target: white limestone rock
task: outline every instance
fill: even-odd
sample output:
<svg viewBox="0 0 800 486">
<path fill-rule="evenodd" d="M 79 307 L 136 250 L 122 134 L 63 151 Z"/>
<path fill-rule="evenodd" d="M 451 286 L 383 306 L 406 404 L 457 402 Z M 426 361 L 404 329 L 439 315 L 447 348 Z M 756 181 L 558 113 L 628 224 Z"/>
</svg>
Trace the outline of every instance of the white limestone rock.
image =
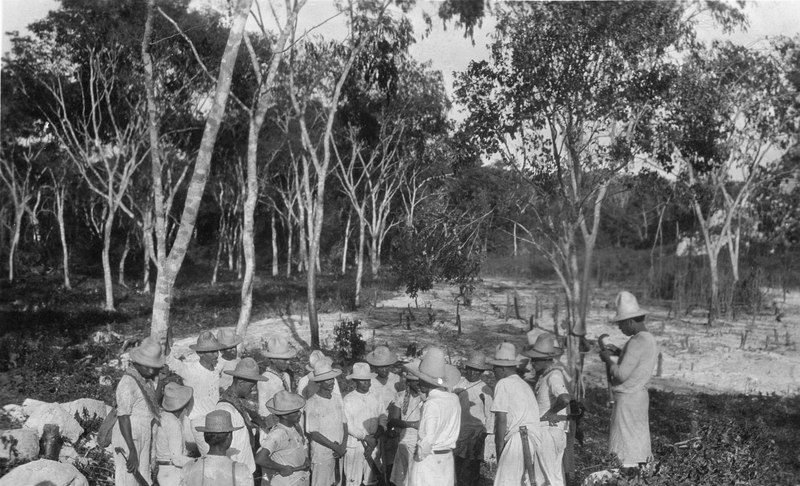
<svg viewBox="0 0 800 486">
<path fill-rule="evenodd" d="M 39 457 L 39 435 L 35 429 L 29 428 L 20 428 L 22 429 L 0 430 L 0 459 L 15 461 L 30 461 Z"/>
<path fill-rule="evenodd" d="M 0 479 L 0 486 L 37 486 L 41 485 L 56 486 L 89 486 L 87 479 L 73 465 L 45 459 L 40 459 L 35 461 L 24 464 L 14 469 Z"/>
<path fill-rule="evenodd" d="M 61 405 L 73 418 L 76 412 L 82 417 L 85 409 L 90 417 L 94 416 L 104 418 L 112 408 L 101 401 L 88 398 L 82 398 L 69 402 L 61 404 Z"/>
<path fill-rule="evenodd" d="M 84 431 L 72 414 L 71 416 L 59 403 L 53 403 L 49 404 L 43 404 L 36 408 L 26 421 L 25 426 L 36 429 L 41 437 L 43 430 L 45 424 L 54 424 L 59 426 L 61 436 L 73 442 L 77 441 L 80 436 Z"/>
</svg>

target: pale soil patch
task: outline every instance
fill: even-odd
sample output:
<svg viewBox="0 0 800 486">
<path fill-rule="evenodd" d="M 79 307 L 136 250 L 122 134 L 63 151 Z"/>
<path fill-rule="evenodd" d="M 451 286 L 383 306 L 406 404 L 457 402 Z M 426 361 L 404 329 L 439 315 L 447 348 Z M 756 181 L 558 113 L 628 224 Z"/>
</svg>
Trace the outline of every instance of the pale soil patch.
<svg viewBox="0 0 800 486">
<path fill-rule="evenodd" d="M 663 357 L 661 377 L 653 377 L 651 387 L 678 392 L 800 394 L 800 352 L 797 344 L 800 339 L 800 293 L 794 292 L 787 295 L 782 322 L 776 322 L 774 314 L 766 312 L 755 317 L 745 315 L 733 322 L 721 321 L 711 329 L 705 326 L 705 318 L 699 312 L 686 316 L 668 316 L 668 309 L 658 306 L 642 305 L 648 313 L 647 326 L 656 337 Z M 460 360 L 473 349 L 482 349 L 488 353 L 502 340 L 512 341 L 520 348 L 526 343 L 527 319 L 533 312 L 537 296 L 541 303 L 542 314 L 537 323 L 545 329 L 553 331 L 553 299 L 559 302 L 559 320 L 563 320 L 565 313 L 560 286 L 555 282 L 534 282 L 494 278 L 487 278 L 474 292 L 472 308 L 460 307 L 462 335 L 458 336 L 456 330 L 456 289 L 439 284 L 430 292 L 420 295 L 416 302 L 400 290 L 391 298 L 357 312 L 319 314 L 320 338 L 325 348 L 333 346 L 333 327 L 343 318 L 357 318 L 362 320 L 362 334 L 370 346 L 387 343 L 402 353 L 413 342 L 419 348 L 432 343 L 444 347 L 453 361 Z M 250 349 L 260 347 L 271 335 L 282 334 L 297 346 L 307 348 L 310 338 L 307 316 L 294 315 L 251 322 L 246 337 L 246 346 Z M 607 287 L 596 290 L 587 325 L 587 338 L 594 341 L 602 334 L 608 334 L 612 342 L 622 347 L 626 338 L 608 320 L 613 314 L 613 298 L 619 288 Z M 584 357 L 586 385 L 605 386 L 604 368 L 594 349 Z M 505 318 L 507 296 L 516 291 L 519 295 L 521 320 Z M 177 354 L 190 354 L 187 346 L 196 340 L 196 335 L 175 341 Z M 744 348 L 740 348 L 744 331 L 749 333 Z"/>
</svg>

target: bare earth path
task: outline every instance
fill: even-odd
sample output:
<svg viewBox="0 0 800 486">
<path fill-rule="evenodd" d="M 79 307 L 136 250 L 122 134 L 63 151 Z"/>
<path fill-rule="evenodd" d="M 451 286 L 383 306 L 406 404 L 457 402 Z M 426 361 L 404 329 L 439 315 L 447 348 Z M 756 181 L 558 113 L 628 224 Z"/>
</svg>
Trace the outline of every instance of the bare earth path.
<svg viewBox="0 0 800 486">
<path fill-rule="evenodd" d="M 668 317 L 668 309 L 646 305 L 648 329 L 656 335 L 663 360 L 660 378 L 655 376 L 650 384 L 655 388 L 682 393 L 688 392 L 796 395 L 800 392 L 800 291 L 787 295 L 782 322 L 778 322 L 770 312 L 755 317 L 744 315 L 735 322 L 722 321 L 710 329 L 705 326 L 703 315 Z M 414 342 L 419 347 L 435 343 L 446 348 L 453 361 L 458 361 L 473 349 L 483 349 L 488 352 L 500 341 L 508 340 L 520 347 L 526 343 L 527 319 L 533 312 L 536 298 L 541 302 L 542 312 L 537 324 L 546 330 L 553 331 L 553 303 L 556 298 L 560 301 L 559 321 L 564 318 L 562 293 L 555 282 L 528 282 L 488 277 L 475 291 L 471 308 L 460 307 L 462 336 L 456 335 L 456 290 L 442 285 L 414 300 L 399 290 L 392 298 L 350 314 L 334 313 L 320 314 L 320 337 L 324 347 L 333 347 L 333 327 L 344 317 L 361 319 L 363 336 L 370 347 L 387 342 L 401 352 Z M 245 342 L 248 349 L 259 348 L 271 335 L 282 334 L 299 347 L 307 348 L 310 337 L 306 316 L 294 315 L 255 321 L 250 324 Z M 623 345 L 624 337 L 607 319 L 613 315 L 613 297 L 619 289 L 607 287 L 596 291 L 589 317 L 587 338 L 594 340 L 602 334 L 610 334 L 612 343 Z M 605 387 L 604 367 L 593 350 L 585 356 L 586 383 Z M 519 297 L 521 320 L 505 318 L 507 298 L 516 291 Z M 189 354 L 188 346 L 197 338 L 193 336 L 176 341 L 175 348 L 179 354 Z M 746 344 L 741 348 L 742 336 L 747 331 Z"/>
</svg>

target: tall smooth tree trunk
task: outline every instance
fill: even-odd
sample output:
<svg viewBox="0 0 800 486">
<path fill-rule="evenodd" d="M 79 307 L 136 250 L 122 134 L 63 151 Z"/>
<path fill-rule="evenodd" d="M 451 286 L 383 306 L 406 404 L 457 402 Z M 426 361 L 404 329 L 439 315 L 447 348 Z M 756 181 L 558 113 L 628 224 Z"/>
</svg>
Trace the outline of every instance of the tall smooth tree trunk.
<svg viewBox="0 0 800 486">
<path fill-rule="evenodd" d="M 271 212 L 271 218 L 270 222 L 271 230 L 272 257 L 272 275 L 273 277 L 277 276 L 279 272 L 278 250 L 275 212 L 274 208 Z"/>
<path fill-rule="evenodd" d="M 298 245 L 298 249 L 300 256 L 300 260 L 297 267 L 298 272 L 308 269 L 308 240 L 306 231 L 305 224 L 301 222 L 299 226 Z"/>
<path fill-rule="evenodd" d="M 707 326 L 711 327 L 719 315 L 720 310 L 719 287 L 718 251 L 708 252 L 710 277 L 710 288 L 709 309 Z"/>
<path fill-rule="evenodd" d="M 118 284 L 124 287 L 127 287 L 125 283 L 125 273 L 126 261 L 131 248 L 130 241 L 130 232 L 126 238 L 125 245 L 118 266 Z"/>
<path fill-rule="evenodd" d="M 103 238 L 102 263 L 104 279 L 105 295 L 105 300 L 104 311 L 115 311 L 113 291 L 113 281 L 110 260 L 110 249 L 113 226 L 115 215 L 115 210 L 109 206 L 108 210 L 109 214 L 106 218 L 103 230 Z"/>
<path fill-rule="evenodd" d="M 24 212 L 16 210 L 14 216 L 14 223 L 8 257 L 8 278 L 9 282 L 13 283 L 15 276 L 15 253 L 19 242 L 21 230 L 22 220 Z"/>
<path fill-rule="evenodd" d="M 142 280 L 142 293 L 146 294 L 150 294 L 150 274 L 151 258 L 153 257 L 152 248 L 152 234 L 145 234 L 145 237 L 143 247 L 143 257 Z M 148 245 L 148 238 L 150 242 Z"/>
<path fill-rule="evenodd" d="M 289 219 L 287 222 L 287 249 L 286 272 L 286 278 L 291 277 L 293 264 L 292 260 L 293 256 L 293 224 Z"/>
<path fill-rule="evenodd" d="M 348 212 L 348 216 L 346 224 L 345 232 L 344 236 L 342 257 L 341 274 L 344 275 L 346 274 L 347 257 L 349 239 L 350 237 L 352 212 Z"/>
<path fill-rule="evenodd" d="M 366 226 L 364 218 L 360 218 L 359 229 L 359 238 L 356 255 L 356 283 L 354 304 L 357 309 L 361 304 L 361 299 L 363 272 L 365 239 Z"/>
<path fill-rule="evenodd" d="M 56 204 L 56 214 L 58 223 L 60 240 L 62 251 L 62 259 L 64 286 L 65 289 L 70 290 L 71 288 L 69 265 L 69 250 L 66 235 L 66 228 L 64 215 L 65 197 L 65 188 L 56 188 L 55 202 Z"/>
<path fill-rule="evenodd" d="M 376 278 L 378 274 L 380 263 L 379 250 L 377 244 L 376 238 L 374 236 L 371 240 L 369 251 L 370 259 L 370 268 L 372 277 Z"/>
<path fill-rule="evenodd" d="M 221 60 L 214 101 L 208 115 L 191 180 L 187 189 L 186 197 L 178 231 L 164 266 L 159 271 L 155 289 L 151 328 L 151 334 L 164 338 L 169 325 L 172 294 L 176 278 L 181 267 L 194 231 L 198 212 L 208 177 L 213 151 L 229 95 L 233 72 L 246 23 L 253 0 L 238 0 L 235 4 L 229 36 Z"/>
</svg>

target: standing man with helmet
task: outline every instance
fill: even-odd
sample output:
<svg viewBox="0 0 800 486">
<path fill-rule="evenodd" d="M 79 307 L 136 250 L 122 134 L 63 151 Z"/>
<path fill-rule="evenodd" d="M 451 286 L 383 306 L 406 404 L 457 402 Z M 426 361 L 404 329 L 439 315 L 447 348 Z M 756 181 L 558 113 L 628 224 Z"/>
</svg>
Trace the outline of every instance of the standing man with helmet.
<svg viewBox="0 0 800 486">
<path fill-rule="evenodd" d="M 424 398 L 417 437 L 416 448 L 408 476 L 408 486 L 453 486 L 455 482 L 455 469 L 453 453 L 460 432 L 461 412 L 459 400 L 452 391 L 460 379 L 460 373 L 456 367 L 445 363 L 444 353 L 440 348 L 430 347 L 420 361 L 406 365 L 407 370 L 420 379 L 419 388 Z"/>
<path fill-rule="evenodd" d="M 243 342 L 243 338 L 235 333 L 234 329 L 220 329 L 217 333 L 217 339 L 220 345 L 225 347 L 220 349 L 219 364 L 219 369 L 221 373 L 220 378 L 220 390 L 226 390 L 232 383 L 234 377 L 224 372 L 230 371 L 235 369 L 241 358 L 237 357 L 237 346 Z"/>
<path fill-rule="evenodd" d="M 258 382 L 257 386 L 258 396 L 258 413 L 266 419 L 265 424 L 268 429 L 279 420 L 266 408 L 266 403 L 281 390 L 291 391 L 291 380 L 287 370 L 289 369 L 290 359 L 296 357 L 297 352 L 289 343 L 287 339 L 281 336 L 275 336 L 268 339 L 266 348 L 261 351 L 262 356 L 266 359 L 266 368 L 262 375 L 267 380 Z"/>
<path fill-rule="evenodd" d="M 370 365 L 371 369 L 376 375 L 371 381 L 370 393 L 374 394 L 379 400 L 384 413 L 388 414 L 390 405 L 401 388 L 400 376 L 392 371 L 392 366 L 398 362 L 398 356 L 386 346 L 379 346 L 366 355 L 366 360 Z M 387 477 L 391 476 L 391 471 L 399 440 L 399 434 L 393 430 L 387 430 L 386 434 L 380 438 L 378 447 L 380 463 L 385 470 Z"/>
<path fill-rule="evenodd" d="M 616 314 L 610 321 L 617 323 L 621 332 L 630 338 L 622 349 L 610 346 L 600 351 L 600 357 L 608 366 L 615 403 L 613 408 L 610 428 L 609 447 L 610 451 L 618 456 L 624 468 L 638 468 L 652 458 L 649 424 L 649 395 L 646 387 L 656 365 L 658 352 L 654 336 L 647 331 L 644 321 L 646 313 L 640 309 L 636 297 L 627 291 L 621 291 L 616 298 Z M 612 357 L 616 355 L 620 357 L 615 363 Z"/>
<path fill-rule="evenodd" d="M 461 424 L 460 433 L 454 453 L 455 457 L 457 485 L 462 486 L 471 486 L 481 484 L 480 466 L 484 456 L 484 446 L 487 435 L 493 431 L 492 396 L 492 391 L 480 377 L 492 367 L 486 363 L 486 355 L 481 351 L 472 352 L 464 365 L 464 375 L 456 386 L 455 392 L 459 399 L 461 406 Z"/>
</svg>

